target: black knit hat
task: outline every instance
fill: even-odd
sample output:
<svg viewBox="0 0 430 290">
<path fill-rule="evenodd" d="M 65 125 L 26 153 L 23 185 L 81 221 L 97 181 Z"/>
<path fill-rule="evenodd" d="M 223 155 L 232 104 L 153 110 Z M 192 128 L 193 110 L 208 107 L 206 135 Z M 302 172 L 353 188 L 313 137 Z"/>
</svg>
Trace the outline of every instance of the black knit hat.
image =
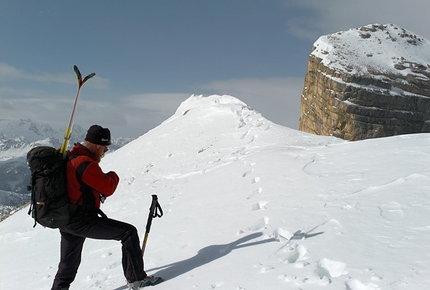
<svg viewBox="0 0 430 290">
<path fill-rule="evenodd" d="M 101 126 L 97 125 L 92 125 L 88 130 L 86 135 L 85 140 L 95 144 L 102 145 L 110 145 L 111 143 L 111 137 L 110 132 L 108 128 L 102 128 Z"/>
</svg>

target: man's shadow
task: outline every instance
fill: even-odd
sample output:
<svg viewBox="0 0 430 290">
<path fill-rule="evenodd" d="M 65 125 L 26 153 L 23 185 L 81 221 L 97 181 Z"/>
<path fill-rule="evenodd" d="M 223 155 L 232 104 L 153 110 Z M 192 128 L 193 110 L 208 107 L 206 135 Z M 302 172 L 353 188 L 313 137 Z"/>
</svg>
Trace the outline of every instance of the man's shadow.
<svg viewBox="0 0 430 290">
<path fill-rule="evenodd" d="M 274 238 L 254 242 L 244 243 L 263 235 L 264 234 L 260 232 L 247 235 L 229 244 L 213 245 L 203 248 L 194 256 L 185 260 L 154 268 L 148 270 L 146 272 L 160 270 L 153 275 L 158 277 L 162 277 L 164 281 L 177 277 L 203 265 L 207 264 L 228 254 L 233 250 L 245 247 L 254 246 L 270 242 L 280 241 Z M 304 239 L 323 234 L 323 232 L 309 234 L 317 227 L 305 233 L 297 230 L 292 237 L 288 241 L 286 245 L 288 245 L 290 240 L 297 239 Z M 128 288 L 126 285 L 121 287 L 114 289 L 116 290 L 124 290 Z"/>
<path fill-rule="evenodd" d="M 194 256 L 185 260 L 166 265 L 148 270 L 149 271 L 160 270 L 154 274 L 154 276 L 161 277 L 165 280 L 169 280 L 188 272 L 203 265 L 207 264 L 228 254 L 233 250 L 245 247 L 254 246 L 270 242 L 279 241 L 273 238 L 244 244 L 242 244 L 263 235 L 263 233 L 254 233 L 241 238 L 229 244 L 213 245 L 203 248 Z"/>
</svg>

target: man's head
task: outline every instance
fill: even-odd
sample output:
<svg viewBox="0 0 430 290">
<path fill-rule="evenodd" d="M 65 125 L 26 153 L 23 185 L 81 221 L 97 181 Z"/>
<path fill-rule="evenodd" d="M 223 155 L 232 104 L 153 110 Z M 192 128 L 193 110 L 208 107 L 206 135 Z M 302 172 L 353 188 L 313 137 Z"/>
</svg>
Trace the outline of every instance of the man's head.
<svg viewBox="0 0 430 290">
<path fill-rule="evenodd" d="M 111 137 L 109 129 L 100 127 L 99 125 L 92 125 L 88 130 L 85 139 L 84 146 L 88 148 L 96 157 L 99 163 L 101 159 L 108 150 L 108 148 L 111 143 Z"/>
<path fill-rule="evenodd" d="M 107 128 L 102 128 L 101 126 L 97 125 L 92 125 L 88 130 L 86 135 L 85 140 L 98 145 L 110 145 L 111 143 L 111 137 L 110 130 Z"/>
</svg>

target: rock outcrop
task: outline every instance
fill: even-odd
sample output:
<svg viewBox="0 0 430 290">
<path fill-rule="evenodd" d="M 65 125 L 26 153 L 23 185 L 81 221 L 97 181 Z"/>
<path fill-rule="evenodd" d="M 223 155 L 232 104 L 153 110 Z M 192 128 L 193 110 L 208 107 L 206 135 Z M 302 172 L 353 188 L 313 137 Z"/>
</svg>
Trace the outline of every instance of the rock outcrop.
<svg viewBox="0 0 430 290">
<path fill-rule="evenodd" d="M 376 24 L 320 37 L 314 44 L 309 59 L 301 101 L 301 113 L 299 130 L 319 135 L 331 135 L 347 140 L 357 140 L 413 133 L 430 132 L 430 42 L 423 38 L 392 24 L 384 25 Z"/>
</svg>

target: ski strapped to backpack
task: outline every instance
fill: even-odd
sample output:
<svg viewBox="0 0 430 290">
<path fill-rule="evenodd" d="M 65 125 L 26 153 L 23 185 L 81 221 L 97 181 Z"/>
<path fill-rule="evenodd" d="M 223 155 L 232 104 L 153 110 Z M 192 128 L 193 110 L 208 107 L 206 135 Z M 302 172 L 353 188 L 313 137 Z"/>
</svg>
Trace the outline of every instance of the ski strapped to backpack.
<svg viewBox="0 0 430 290">
<path fill-rule="evenodd" d="M 30 150 L 27 155 L 27 163 L 30 168 L 31 174 L 31 184 L 28 188 L 31 192 L 31 201 L 30 208 L 28 213 L 34 218 L 35 222 L 34 227 L 38 223 L 45 227 L 53 228 L 57 228 L 68 224 L 70 219 L 76 208 L 76 205 L 71 205 L 68 198 L 66 186 L 66 166 L 68 161 L 76 156 L 68 158 L 67 153 L 68 144 L 71 137 L 74 115 L 81 88 L 86 81 L 94 76 L 94 72 L 83 78 L 76 64 L 73 68 L 77 78 L 78 86 L 77 92 L 70 120 L 64 136 L 64 140 L 59 150 L 48 146 L 39 146 Z"/>
<path fill-rule="evenodd" d="M 88 75 L 83 79 L 81 74 L 77 66 L 75 64 L 73 68 L 76 75 L 78 86 L 73 108 L 71 114 L 70 120 L 64 136 L 64 140 L 61 147 L 60 152 L 63 156 L 63 158 L 65 158 L 69 142 L 72 132 L 73 123 L 75 110 L 77 105 L 78 100 L 81 88 L 86 82 L 87 81 L 94 76 L 95 76 L 95 72 Z"/>
</svg>

